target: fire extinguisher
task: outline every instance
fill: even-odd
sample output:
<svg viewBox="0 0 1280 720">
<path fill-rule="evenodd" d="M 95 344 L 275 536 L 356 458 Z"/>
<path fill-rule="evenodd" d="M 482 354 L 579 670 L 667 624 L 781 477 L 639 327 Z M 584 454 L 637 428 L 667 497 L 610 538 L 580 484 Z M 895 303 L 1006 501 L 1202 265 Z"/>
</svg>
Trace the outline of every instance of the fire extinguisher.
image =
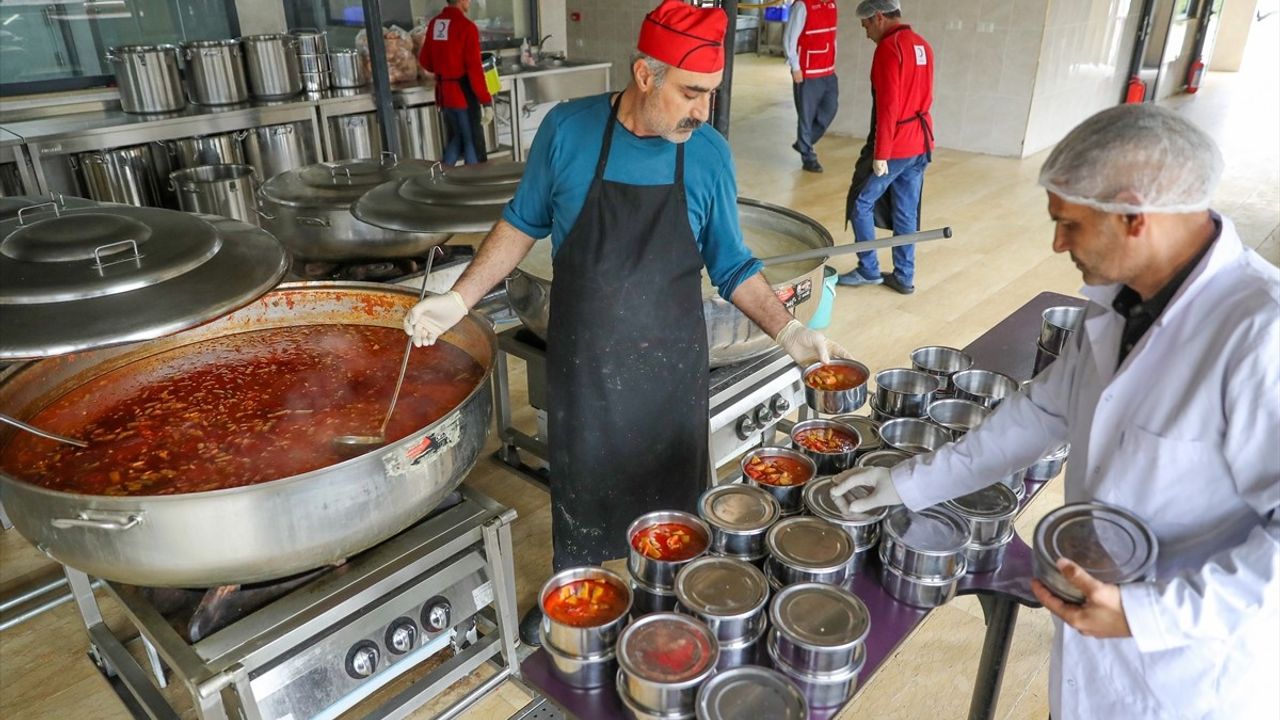
<svg viewBox="0 0 1280 720">
<path fill-rule="evenodd" d="M 1128 82 L 1126 96 L 1125 100 L 1126 104 L 1140 104 L 1145 100 L 1146 85 L 1137 75 L 1133 75 Z"/>
<path fill-rule="evenodd" d="M 1192 94 L 1197 92 L 1203 77 L 1205 65 L 1202 60 L 1197 58 L 1190 66 L 1188 70 L 1186 88 L 1186 92 Z"/>
</svg>

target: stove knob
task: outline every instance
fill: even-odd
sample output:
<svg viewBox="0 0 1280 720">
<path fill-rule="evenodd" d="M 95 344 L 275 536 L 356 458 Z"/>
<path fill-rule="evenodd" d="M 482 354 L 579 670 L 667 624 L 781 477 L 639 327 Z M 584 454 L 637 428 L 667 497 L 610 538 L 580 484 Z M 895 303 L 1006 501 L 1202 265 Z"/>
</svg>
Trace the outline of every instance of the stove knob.
<svg viewBox="0 0 1280 720">
<path fill-rule="evenodd" d="M 451 626 L 451 606 L 448 600 L 442 597 L 437 597 L 427 602 L 422 612 L 421 623 L 424 629 L 431 634 L 443 631 Z"/>
<path fill-rule="evenodd" d="M 413 621 L 408 618 L 400 618 L 391 624 L 385 638 L 387 649 L 396 654 L 403 654 L 413 649 L 416 641 L 417 628 Z"/>
<path fill-rule="evenodd" d="M 786 414 L 791 408 L 790 403 L 779 394 L 772 399 L 770 406 L 775 416 L 780 417 Z"/>
<path fill-rule="evenodd" d="M 755 409 L 753 415 L 756 424 L 762 428 L 770 423 L 774 419 L 774 415 L 766 405 L 762 404 Z"/>
<path fill-rule="evenodd" d="M 346 664 L 346 669 L 349 675 L 358 680 L 366 679 L 376 671 L 380 658 L 380 654 L 376 645 L 370 642 L 366 641 L 355 645 L 348 654 Z"/>
<path fill-rule="evenodd" d="M 749 416 L 744 416 L 738 422 L 736 426 L 736 434 L 740 440 L 746 440 L 758 432 L 759 428 L 753 419 Z"/>
</svg>

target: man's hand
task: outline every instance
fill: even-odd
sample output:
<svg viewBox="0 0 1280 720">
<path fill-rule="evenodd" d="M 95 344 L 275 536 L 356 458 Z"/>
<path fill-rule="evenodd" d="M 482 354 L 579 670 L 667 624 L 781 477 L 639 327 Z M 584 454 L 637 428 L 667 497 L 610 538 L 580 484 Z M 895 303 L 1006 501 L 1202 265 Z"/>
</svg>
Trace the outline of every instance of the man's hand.
<svg viewBox="0 0 1280 720">
<path fill-rule="evenodd" d="M 849 354 L 844 348 L 804 325 L 793 318 L 778 334 L 775 340 L 802 368 L 818 360 L 827 364 L 833 357 L 850 358 Z"/>
<path fill-rule="evenodd" d="M 792 70 L 791 72 L 793 83 L 797 84 L 801 84 L 804 80 L 803 72 L 800 70 Z"/>
<path fill-rule="evenodd" d="M 490 125 L 494 119 L 494 111 L 492 106 L 488 105 L 484 105 L 481 109 L 481 121 L 483 125 Z"/>
<path fill-rule="evenodd" d="M 442 295 L 429 296 L 411 309 L 404 318 L 403 325 L 405 332 L 413 338 L 413 342 L 416 347 L 434 344 L 438 338 L 459 322 L 467 314 L 468 309 L 461 295 L 454 290 Z"/>
<path fill-rule="evenodd" d="M 1079 604 L 1062 601 L 1038 580 L 1032 580 L 1032 590 L 1036 597 L 1049 611 L 1085 636 L 1097 638 L 1116 638 L 1131 637 L 1131 632 L 1122 605 L 1122 595 L 1118 585 L 1104 583 L 1096 579 L 1070 560 L 1063 558 L 1057 561 L 1057 568 L 1068 581 L 1085 596 L 1085 603 Z"/>
<path fill-rule="evenodd" d="M 872 168 L 874 175 L 879 177 L 888 174 L 888 164 L 886 160 L 873 160 Z"/>
<path fill-rule="evenodd" d="M 833 501 L 842 512 L 850 514 L 855 513 L 866 513 L 881 507 L 901 504 L 902 501 L 892 482 L 889 469 L 880 467 L 866 467 L 847 470 L 835 476 L 829 491 Z"/>
</svg>

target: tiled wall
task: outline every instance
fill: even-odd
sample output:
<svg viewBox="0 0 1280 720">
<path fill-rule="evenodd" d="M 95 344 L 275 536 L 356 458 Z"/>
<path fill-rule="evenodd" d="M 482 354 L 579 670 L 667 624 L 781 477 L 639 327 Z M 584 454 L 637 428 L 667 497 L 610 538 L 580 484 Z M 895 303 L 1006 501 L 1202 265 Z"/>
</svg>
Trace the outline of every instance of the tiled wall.
<svg viewBox="0 0 1280 720">
<path fill-rule="evenodd" d="M 624 89 L 630 80 L 630 66 L 642 20 L 647 13 L 659 3 L 655 0 L 566 0 L 565 7 L 566 16 L 576 12 L 580 14 L 580 21 L 567 20 L 568 57 L 612 62 L 611 88 Z"/>
</svg>

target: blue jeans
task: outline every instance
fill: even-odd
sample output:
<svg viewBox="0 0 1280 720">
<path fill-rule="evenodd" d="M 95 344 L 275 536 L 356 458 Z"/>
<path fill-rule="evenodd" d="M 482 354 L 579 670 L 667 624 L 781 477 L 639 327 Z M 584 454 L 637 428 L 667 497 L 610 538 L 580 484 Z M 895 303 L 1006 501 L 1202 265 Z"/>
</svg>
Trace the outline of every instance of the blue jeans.
<svg viewBox="0 0 1280 720">
<path fill-rule="evenodd" d="M 448 141 L 443 153 L 442 163 L 448 167 L 452 167 L 462 158 L 467 165 L 478 164 L 478 159 L 468 109 L 442 108 L 447 131 Z"/>
<path fill-rule="evenodd" d="M 856 242 L 875 240 L 873 208 L 884 193 L 889 192 L 893 206 L 892 224 L 894 236 L 919 232 L 918 212 L 923 182 L 923 175 L 928 163 L 928 155 L 923 154 L 910 158 L 888 160 L 888 174 L 881 176 L 871 176 L 861 190 L 855 202 L 853 225 Z M 912 286 L 914 274 L 914 245 L 906 245 L 893 248 L 894 275 L 903 285 Z M 880 276 L 878 259 L 874 251 L 858 252 L 858 272 L 865 278 L 873 279 Z"/>
</svg>

